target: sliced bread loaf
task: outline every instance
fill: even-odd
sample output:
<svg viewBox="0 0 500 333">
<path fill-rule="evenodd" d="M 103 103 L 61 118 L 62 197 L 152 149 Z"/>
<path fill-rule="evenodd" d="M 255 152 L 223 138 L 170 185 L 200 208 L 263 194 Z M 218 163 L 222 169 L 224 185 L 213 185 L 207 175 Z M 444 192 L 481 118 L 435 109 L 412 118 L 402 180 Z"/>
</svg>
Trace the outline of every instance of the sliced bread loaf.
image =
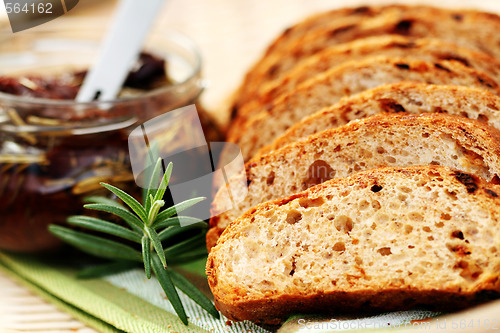
<svg viewBox="0 0 500 333">
<path fill-rule="evenodd" d="M 462 117 L 443 114 L 428 113 L 419 115 L 399 114 L 380 114 L 362 120 L 354 121 L 341 127 L 324 131 L 265 155 L 256 160 L 246 164 L 246 174 L 240 174 L 229 179 L 228 189 L 234 195 L 248 191 L 245 198 L 232 208 L 231 196 L 226 188 L 221 188 L 216 195 L 212 205 L 213 212 L 207 239 L 208 248 L 214 246 L 219 236 L 225 228 L 247 210 L 260 203 L 293 194 L 336 177 L 346 177 L 355 172 L 383 166 L 402 166 L 437 164 L 459 169 L 482 177 L 489 181 L 500 179 L 500 132 L 484 123 Z"/>
<path fill-rule="evenodd" d="M 316 76 L 300 85 L 293 91 L 280 97 L 267 108 L 254 116 L 241 126 L 233 126 L 229 129 L 228 140 L 236 143 L 240 146 L 244 159 L 248 160 L 262 147 L 268 144 L 285 131 L 303 118 L 337 102 L 343 97 L 385 84 L 408 80 L 437 84 L 446 84 L 470 86 L 486 89 L 499 95 L 499 84 L 490 77 L 482 72 L 475 70 L 455 61 L 445 61 L 427 62 L 404 58 L 396 58 L 379 56 L 368 58 L 362 61 L 355 61 L 349 62 Z"/>
<path fill-rule="evenodd" d="M 432 62 L 439 60 L 453 60 L 458 61 L 467 66 L 484 72 L 491 76 L 495 81 L 500 82 L 500 62 L 496 58 L 482 52 L 474 51 L 435 39 L 411 39 L 407 37 L 395 35 L 387 35 L 367 38 L 337 45 L 326 49 L 308 58 L 301 62 L 279 79 L 262 84 L 251 100 L 242 105 L 238 119 L 245 118 L 258 111 L 264 106 L 282 94 L 292 91 L 295 87 L 316 75 L 347 61 L 358 60 L 368 56 L 378 55 L 403 57 Z"/>
<path fill-rule="evenodd" d="M 405 112 L 416 114 L 434 112 L 458 115 L 487 122 L 491 126 L 500 129 L 500 97 L 482 89 L 459 86 L 433 85 L 415 82 L 402 82 L 381 86 L 343 99 L 338 103 L 305 118 L 291 127 L 271 144 L 262 148 L 255 158 L 313 134 L 331 128 L 341 126 L 352 120 L 364 118 L 382 112 L 388 112 L 392 113 Z"/>
<path fill-rule="evenodd" d="M 473 175 L 439 166 L 425 166 L 397 169 L 385 168 L 359 173 L 348 178 L 332 180 L 292 196 L 260 205 L 246 212 L 227 229 L 209 255 L 206 268 L 209 284 L 214 295 L 217 308 L 231 320 L 269 321 L 283 319 L 294 313 L 335 313 L 351 311 L 401 310 L 420 305 L 429 305 L 438 310 L 469 306 L 478 301 L 500 296 L 500 186 L 489 184 Z"/>
<path fill-rule="evenodd" d="M 259 72 L 260 63 L 264 61 L 265 58 L 274 54 L 282 52 L 295 42 L 307 34 L 329 26 L 334 22 L 337 26 L 338 24 L 349 25 L 356 24 L 359 20 L 378 15 L 385 7 L 374 6 L 370 7 L 366 6 L 335 9 L 326 12 L 322 12 L 312 16 L 284 30 L 267 48 L 262 57 L 248 72 L 244 80 L 244 83 L 236 94 L 235 102 L 237 102 L 245 96 L 246 96 L 250 87 L 249 83 L 254 81 L 253 73 Z"/>
<path fill-rule="evenodd" d="M 494 14 L 465 10 L 454 10 L 422 6 L 390 6 L 379 7 L 373 10 L 380 12 L 377 15 L 354 21 L 332 20 L 330 24 L 318 28 L 295 39 L 290 43 L 284 43 L 279 47 L 275 46 L 271 52 L 267 52 L 263 58 L 251 69 L 243 84 L 243 92 L 240 99 L 243 103 L 252 98 L 253 94 L 263 82 L 274 80 L 292 68 L 300 61 L 330 46 L 354 40 L 360 38 L 379 35 L 394 34 L 420 38 L 437 38 L 447 42 L 484 52 L 496 57 L 500 56 L 500 17 Z"/>
</svg>

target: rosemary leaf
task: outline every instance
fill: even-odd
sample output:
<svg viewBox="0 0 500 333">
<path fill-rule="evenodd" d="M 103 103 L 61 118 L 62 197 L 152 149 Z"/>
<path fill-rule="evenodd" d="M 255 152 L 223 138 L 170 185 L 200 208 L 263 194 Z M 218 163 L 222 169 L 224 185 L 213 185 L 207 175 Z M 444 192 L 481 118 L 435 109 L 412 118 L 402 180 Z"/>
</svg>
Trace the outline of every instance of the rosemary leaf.
<svg viewBox="0 0 500 333">
<path fill-rule="evenodd" d="M 200 234 L 183 241 L 169 247 L 164 251 L 166 257 L 171 257 L 185 253 L 189 252 L 191 249 L 196 248 L 202 246 L 204 246 L 205 242 L 205 237 L 206 237 L 204 233 L 203 233 L 201 234 Z"/>
<path fill-rule="evenodd" d="M 146 224 L 148 227 L 152 225 L 156 219 L 157 216 L 161 208 L 164 206 L 165 202 L 162 200 L 155 200 L 151 199 L 152 204 L 148 213 Z M 149 197 L 152 198 L 152 196 Z"/>
<path fill-rule="evenodd" d="M 144 227 L 142 221 L 136 216 L 126 209 L 108 205 L 102 204 L 85 204 L 84 208 L 101 211 L 113 214 L 121 218 L 132 228 L 137 231 L 141 231 L 142 233 Z"/>
<path fill-rule="evenodd" d="M 161 158 L 158 158 L 157 160 L 154 168 L 151 175 L 149 177 L 149 183 L 148 188 L 145 194 L 145 198 L 143 198 L 144 205 L 147 212 L 151 208 L 152 202 L 151 197 L 155 197 L 156 195 L 160 170 L 162 165 L 161 162 Z"/>
<path fill-rule="evenodd" d="M 127 193 L 120 189 L 114 186 L 104 183 L 100 183 L 101 185 L 113 193 L 117 196 L 136 213 L 143 222 L 146 223 L 147 218 L 147 214 L 144 208 L 137 200 Z"/>
<path fill-rule="evenodd" d="M 204 223 L 204 221 L 200 219 L 187 216 L 178 216 L 174 217 L 171 217 L 161 220 L 157 218 L 153 224 L 152 226 L 156 229 L 165 228 L 165 227 L 174 226 L 179 226 L 181 222 L 182 223 L 186 226 L 187 226 L 198 223 Z"/>
<path fill-rule="evenodd" d="M 163 222 L 157 225 L 155 224 L 153 224 L 153 228 L 156 230 L 173 227 L 179 227 L 180 225 L 178 220 L 174 218 L 168 218 L 170 219 L 166 219 L 165 222 Z"/>
<path fill-rule="evenodd" d="M 142 238 L 142 250 L 144 265 L 146 276 L 149 280 L 151 277 L 151 245 L 150 238 L 147 236 L 145 234 Z"/>
<path fill-rule="evenodd" d="M 204 197 L 199 197 L 195 198 L 189 199 L 170 207 L 166 209 L 157 215 L 157 219 L 162 220 L 171 217 L 176 214 L 192 206 L 201 201 L 207 199 Z"/>
<path fill-rule="evenodd" d="M 138 263 L 133 261 L 114 261 L 112 262 L 84 269 L 78 272 L 76 276 L 79 279 L 89 279 L 102 277 L 107 275 L 114 274 L 121 272 L 126 271 L 138 266 Z"/>
<path fill-rule="evenodd" d="M 159 233 L 159 237 L 162 242 L 171 239 L 171 238 L 176 236 L 187 231 L 195 229 L 203 229 L 207 227 L 206 223 L 202 221 L 194 224 L 188 225 L 184 227 L 171 227 L 163 230 Z"/>
<path fill-rule="evenodd" d="M 175 311 L 183 323 L 186 325 L 188 324 L 188 320 L 182 303 L 171 279 L 168 271 L 164 269 L 160 260 L 158 256 L 155 253 L 152 257 L 152 266 L 155 274 L 158 280 L 168 299 L 172 305 Z"/>
<path fill-rule="evenodd" d="M 145 231 L 147 236 L 149 237 L 156 252 L 161 262 L 166 269 L 167 265 L 165 254 L 163 249 L 162 244 L 155 230 L 148 227 L 145 227 Z"/>
<path fill-rule="evenodd" d="M 116 201 L 102 196 L 90 196 L 83 198 L 82 202 L 83 201 L 85 203 L 92 203 L 103 204 L 113 206 L 120 208 L 125 209 L 125 207 Z"/>
<path fill-rule="evenodd" d="M 134 249 L 126 245 L 103 238 L 87 234 L 64 227 L 56 225 L 49 225 L 49 231 L 66 242 L 83 251 L 92 255 L 103 258 L 108 259 L 127 260 L 142 261 L 142 257 L 140 253 Z"/>
<path fill-rule="evenodd" d="M 171 278 L 176 287 L 180 289 L 183 292 L 190 298 L 204 309 L 209 313 L 216 318 L 220 317 L 219 313 L 213 304 L 211 300 L 207 297 L 195 286 L 187 279 L 182 275 L 175 271 L 169 268 L 167 268 Z"/>
<path fill-rule="evenodd" d="M 167 167 L 165 172 L 154 198 L 154 201 L 162 199 L 166 191 L 170 178 L 172 171 L 173 164 L 170 162 Z"/>
<path fill-rule="evenodd" d="M 68 224 L 81 227 L 87 229 L 91 230 L 105 233 L 126 239 L 137 243 L 141 243 L 141 237 L 139 234 L 121 226 L 97 218 L 86 216 L 72 216 L 67 219 Z"/>
</svg>

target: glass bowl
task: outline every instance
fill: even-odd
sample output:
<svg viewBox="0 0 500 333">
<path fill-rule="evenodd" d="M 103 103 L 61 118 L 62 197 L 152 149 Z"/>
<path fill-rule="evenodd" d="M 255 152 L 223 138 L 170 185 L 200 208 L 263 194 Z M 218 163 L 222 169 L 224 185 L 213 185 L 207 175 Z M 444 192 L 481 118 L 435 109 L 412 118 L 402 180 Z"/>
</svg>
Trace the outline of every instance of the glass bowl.
<svg viewBox="0 0 500 333">
<path fill-rule="evenodd" d="M 183 106 L 195 103 L 203 88 L 200 71 L 201 67 L 200 53 L 191 40 L 174 31 L 165 31 L 160 34 L 152 34 L 146 42 L 144 50 L 166 60 L 167 73 L 172 83 L 148 91 L 106 102 L 77 103 L 72 100 L 53 100 L 0 93 L 0 249 L 13 251 L 34 252 L 47 250 L 57 247 L 59 241 L 48 233 L 47 226 L 52 223 L 63 224 L 68 216 L 82 213 L 82 197 L 105 193 L 99 185 L 102 181 L 126 188 L 133 182 L 130 166 L 127 142 L 128 134 L 139 124 L 158 115 Z M 13 34 L 8 31 L 0 36 L 0 76 L 31 75 L 50 76 L 87 69 L 96 58 L 102 33 L 83 31 L 72 32 L 38 31 L 34 33 Z"/>
</svg>

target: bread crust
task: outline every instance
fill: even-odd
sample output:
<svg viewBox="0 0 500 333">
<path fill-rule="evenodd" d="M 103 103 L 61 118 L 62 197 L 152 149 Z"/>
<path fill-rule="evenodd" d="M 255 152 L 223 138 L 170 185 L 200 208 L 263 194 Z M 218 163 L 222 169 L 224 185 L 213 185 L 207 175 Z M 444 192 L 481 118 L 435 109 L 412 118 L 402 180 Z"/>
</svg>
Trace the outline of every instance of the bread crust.
<svg viewBox="0 0 500 333">
<path fill-rule="evenodd" d="M 259 68 L 260 64 L 264 58 L 273 54 L 279 52 L 295 42 L 306 34 L 326 26 L 331 25 L 332 21 L 344 18 L 348 20 L 358 20 L 373 16 L 378 15 L 380 11 L 378 8 L 365 6 L 361 6 L 357 7 L 334 9 L 326 12 L 322 12 L 311 16 L 285 29 L 267 48 L 264 52 L 261 60 L 253 65 L 251 70 L 246 75 L 243 82 L 252 82 L 254 79 L 252 73 Z M 243 83 L 238 90 L 233 99 L 235 103 L 248 93 L 249 84 Z"/>
<path fill-rule="evenodd" d="M 244 173 L 230 179 L 231 191 L 237 191 L 242 185 L 241 177 L 246 177 L 248 188 L 247 198 L 231 210 L 222 209 L 229 206 L 231 200 L 224 194 L 228 192 L 221 188 L 212 204 L 212 218 L 210 222 L 210 229 L 207 235 L 207 245 L 209 249 L 215 245 L 215 241 L 226 227 L 248 209 L 261 202 L 287 196 L 334 177 L 345 177 L 355 172 L 381 166 L 391 166 L 389 160 L 385 158 L 386 152 L 379 152 L 380 146 L 387 145 L 383 150 L 389 150 L 395 144 L 390 140 L 397 140 L 388 133 L 399 134 L 407 141 L 399 142 L 397 146 L 406 145 L 414 139 L 419 150 L 410 151 L 407 159 L 402 158 L 403 153 L 397 154 L 392 166 L 403 166 L 419 164 L 439 163 L 469 172 L 474 172 L 489 180 L 495 180 L 500 177 L 500 131 L 479 121 L 451 115 L 432 113 L 418 115 L 401 113 L 397 114 L 380 114 L 336 128 L 326 130 L 281 148 L 246 164 Z M 440 162 L 432 159 L 437 152 L 432 150 L 439 148 L 436 142 L 441 136 L 450 137 L 466 154 L 456 160 L 444 156 Z M 318 170 L 329 165 L 331 169 L 328 176 L 310 177 L 312 168 L 319 159 L 323 163 Z M 435 144 L 435 148 L 421 148 L 428 144 Z M 448 148 L 447 155 L 453 155 L 454 148 Z M 432 156 L 424 157 L 426 151 L 432 151 Z M 480 160 L 485 166 L 476 165 Z M 272 183 L 268 180 L 272 174 Z"/>
<path fill-rule="evenodd" d="M 315 54 L 301 61 L 291 69 L 275 80 L 261 84 L 251 99 L 243 104 L 240 108 L 237 123 L 241 123 L 250 116 L 259 111 L 279 96 L 291 91 L 301 83 L 315 76 L 347 61 L 360 60 L 367 56 L 380 55 L 394 57 L 407 57 L 419 60 L 431 62 L 441 60 L 457 61 L 468 67 L 487 73 L 496 81 L 500 82 L 500 61 L 490 55 L 444 42 L 440 40 L 427 38 L 415 39 L 397 35 L 389 35 L 358 39 L 354 41 L 333 46 Z"/>
<path fill-rule="evenodd" d="M 486 74 L 463 65 L 455 61 L 437 61 L 433 63 L 404 58 L 377 56 L 367 58 L 362 61 L 348 62 L 316 76 L 300 85 L 293 91 L 278 98 L 267 108 L 249 119 L 242 127 L 234 126 L 229 129 L 228 141 L 234 142 L 240 146 L 244 159 L 248 160 L 257 153 L 259 149 L 272 141 L 301 119 L 314 113 L 325 107 L 335 104 L 343 97 L 385 84 L 409 80 L 437 84 L 470 86 L 485 89 L 500 96 L 499 84 Z"/>
<path fill-rule="evenodd" d="M 296 38 L 289 38 L 286 33 L 279 37 L 268 49 L 264 55 L 249 71 L 244 81 L 234 108 L 233 114 L 237 114 L 238 106 L 251 99 L 254 93 L 263 82 L 267 82 L 277 78 L 300 61 L 332 45 L 346 42 L 365 37 L 389 34 L 396 34 L 415 38 L 424 37 L 436 38 L 468 48 L 487 53 L 495 57 L 500 56 L 500 38 L 497 33 L 500 28 L 500 16 L 493 14 L 472 10 L 439 8 L 426 6 L 394 5 L 385 6 L 370 6 L 367 11 L 368 15 L 350 17 L 348 13 L 342 20 L 342 12 L 335 12 L 331 20 L 327 23 L 300 35 Z"/>
<path fill-rule="evenodd" d="M 399 82 L 399 83 L 384 85 L 352 96 L 346 97 L 333 106 L 327 107 L 300 121 L 291 127 L 268 146 L 262 147 L 252 160 L 257 159 L 261 156 L 286 145 L 326 129 L 341 126 L 352 120 L 364 118 L 382 112 L 396 113 L 403 112 L 416 114 L 434 112 L 458 115 L 483 121 L 500 130 L 500 97 L 482 89 L 460 86 L 434 85 L 417 82 Z"/>
<path fill-rule="evenodd" d="M 369 310 L 381 311 L 402 310 L 418 305 L 431 305 L 438 310 L 460 308 L 500 295 L 500 258 L 496 254 L 495 259 L 479 279 L 468 280 L 464 279 L 446 286 L 437 285 L 431 282 L 425 289 L 421 284 L 401 283 L 390 279 L 368 282 L 363 286 L 353 284 L 348 288 L 337 288 L 335 283 L 325 290 L 306 291 L 300 284 L 289 285 L 288 292 L 258 291 L 249 287 L 242 281 L 241 285 L 233 285 L 224 280 L 225 254 L 235 240 L 244 237 L 253 223 L 257 229 L 263 223 L 269 223 L 266 217 L 278 211 L 287 211 L 302 199 L 325 198 L 330 194 L 366 189 L 393 187 L 395 183 L 404 185 L 418 180 L 424 183 L 422 186 L 436 182 L 460 196 L 462 205 L 472 204 L 488 212 L 488 225 L 494 234 L 500 227 L 500 197 L 500 186 L 491 184 L 475 176 L 441 166 L 417 166 L 405 168 L 380 168 L 358 173 L 348 178 L 334 179 L 291 196 L 261 204 L 247 211 L 224 231 L 218 243 L 209 254 L 206 269 L 208 280 L 216 301 L 216 305 L 221 312 L 232 320 L 273 321 L 284 318 L 293 313 L 316 313 L 321 312 L 332 313 Z M 441 205 L 428 201 L 428 211 L 440 211 Z M 433 249 L 445 245 L 433 243 Z M 265 271 L 267 267 L 258 267 L 258 271 Z M 465 254 L 455 253 L 458 259 Z M 470 206 L 464 206 L 464 215 Z M 391 267 L 387 267 L 388 273 L 390 278 Z M 330 205 L 327 199 L 325 205 Z M 470 186 L 474 188 L 472 192 Z"/>
</svg>

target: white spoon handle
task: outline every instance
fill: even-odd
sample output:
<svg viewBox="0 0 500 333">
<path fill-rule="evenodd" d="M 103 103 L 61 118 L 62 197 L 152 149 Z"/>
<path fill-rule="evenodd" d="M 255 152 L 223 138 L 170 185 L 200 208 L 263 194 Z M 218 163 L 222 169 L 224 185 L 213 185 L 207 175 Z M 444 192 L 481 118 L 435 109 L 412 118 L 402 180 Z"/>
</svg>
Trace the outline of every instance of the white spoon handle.
<svg viewBox="0 0 500 333">
<path fill-rule="evenodd" d="M 114 99 L 118 94 L 128 74 L 143 46 L 144 40 L 165 0 L 121 0 L 118 7 L 115 19 L 110 29 L 104 39 L 101 48 L 99 58 L 89 71 L 76 98 L 76 102 L 89 102 L 96 99 L 102 101 L 109 101 Z"/>
</svg>

